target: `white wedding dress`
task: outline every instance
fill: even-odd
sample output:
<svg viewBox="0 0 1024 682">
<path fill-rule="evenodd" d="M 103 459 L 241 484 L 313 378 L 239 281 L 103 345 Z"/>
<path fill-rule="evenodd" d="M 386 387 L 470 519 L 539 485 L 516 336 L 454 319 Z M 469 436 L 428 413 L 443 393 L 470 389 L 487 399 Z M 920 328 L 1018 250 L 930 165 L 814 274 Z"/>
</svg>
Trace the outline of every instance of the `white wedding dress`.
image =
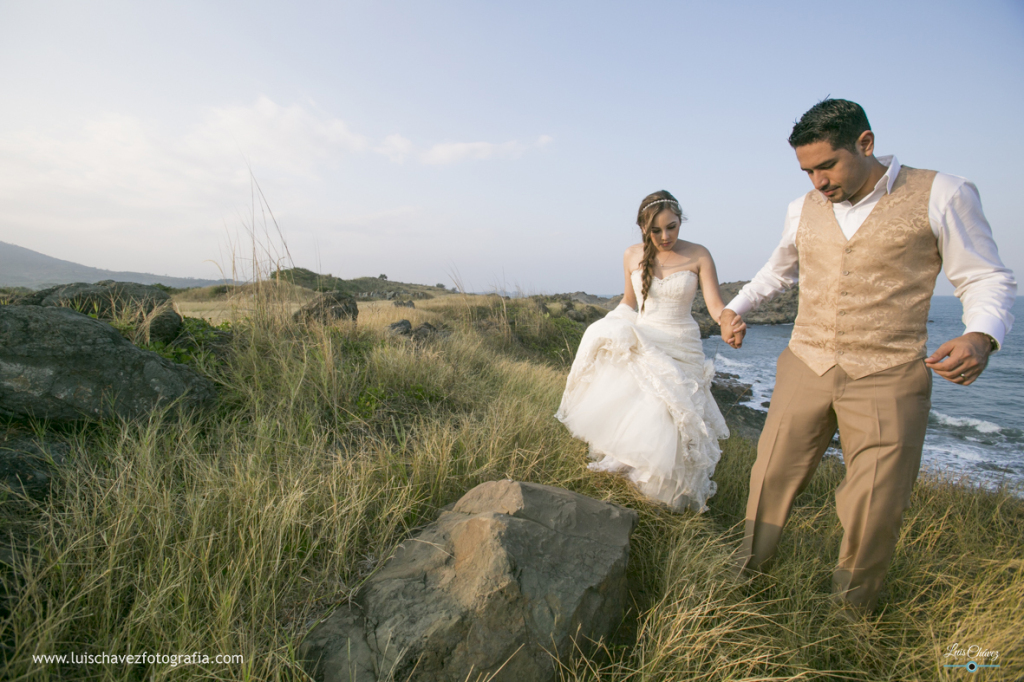
<svg viewBox="0 0 1024 682">
<path fill-rule="evenodd" d="M 728 427 L 709 389 L 714 375 L 713 361 L 704 358 L 698 326 L 690 312 L 698 284 L 697 273 L 683 270 L 652 281 L 645 307 L 640 314 L 620 309 L 593 323 L 584 333 L 556 416 L 575 437 L 590 443 L 591 470 L 623 473 L 646 495 L 677 509 L 707 510 L 706 500 L 715 493 L 716 484 L 710 480 L 721 454 L 718 440 L 728 438 Z M 641 302 L 641 272 L 637 270 L 630 276 L 637 300 Z"/>
</svg>

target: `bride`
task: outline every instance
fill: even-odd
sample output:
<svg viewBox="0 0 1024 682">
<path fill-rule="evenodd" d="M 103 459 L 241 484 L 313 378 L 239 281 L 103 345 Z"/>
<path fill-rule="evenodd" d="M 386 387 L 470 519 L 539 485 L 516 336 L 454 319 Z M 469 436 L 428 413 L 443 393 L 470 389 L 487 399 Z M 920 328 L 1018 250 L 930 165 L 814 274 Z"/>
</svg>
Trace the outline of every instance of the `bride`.
<svg viewBox="0 0 1024 682">
<path fill-rule="evenodd" d="M 642 200 L 637 219 L 644 240 L 624 251 L 625 293 L 620 306 L 585 330 L 556 416 L 575 437 L 590 443 L 591 470 L 622 473 L 644 494 L 675 509 L 707 510 L 706 500 L 715 493 L 716 485 L 710 478 L 720 457 L 719 439 L 728 438 L 728 429 L 710 390 L 715 367 L 703 355 L 699 327 L 691 315 L 691 305 L 700 284 L 709 313 L 717 323 L 724 307 L 713 260 L 704 246 L 678 239 L 680 224 L 686 220 L 675 197 L 661 190 Z M 723 330 L 723 339 L 734 347 L 739 344 L 734 335 L 746 328 L 740 319 L 734 328 Z"/>
</svg>

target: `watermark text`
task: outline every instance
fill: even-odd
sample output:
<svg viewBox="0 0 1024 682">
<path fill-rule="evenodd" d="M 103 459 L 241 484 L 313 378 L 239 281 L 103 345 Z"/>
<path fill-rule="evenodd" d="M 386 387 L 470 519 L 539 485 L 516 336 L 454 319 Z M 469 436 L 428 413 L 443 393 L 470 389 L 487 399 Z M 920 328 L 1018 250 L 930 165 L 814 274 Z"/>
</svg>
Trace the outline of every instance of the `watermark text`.
<svg viewBox="0 0 1024 682">
<path fill-rule="evenodd" d="M 33 663 L 39 664 L 76 665 L 167 665 L 171 667 L 194 665 L 203 665 L 244 664 L 244 656 L 240 654 L 231 655 L 219 654 L 212 656 L 197 652 L 186 654 L 164 654 L 144 652 L 140 654 L 78 653 L 56 654 L 41 654 L 33 655 Z"/>
</svg>

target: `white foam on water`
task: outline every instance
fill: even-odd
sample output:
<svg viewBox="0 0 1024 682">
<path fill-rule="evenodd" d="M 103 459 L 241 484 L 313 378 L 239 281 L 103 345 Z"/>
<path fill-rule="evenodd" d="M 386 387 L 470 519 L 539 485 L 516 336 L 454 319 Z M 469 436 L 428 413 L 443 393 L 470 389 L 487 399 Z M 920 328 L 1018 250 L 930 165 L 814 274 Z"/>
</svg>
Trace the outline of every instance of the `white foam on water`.
<svg viewBox="0 0 1024 682">
<path fill-rule="evenodd" d="M 720 364 L 725 367 L 736 368 L 748 368 L 752 365 L 748 363 L 736 361 L 726 357 L 720 354 L 716 354 L 715 360 L 716 364 Z"/>
<path fill-rule="evenodd" d="M 1002 427 L 997 424 L 988 421 L 966 417 L 954 417 L 935 411 L 930 412 L 940 424 L 953 427 L 965 427 L 972 428 L 983 434 L 996 433 L 1002 432 Z"/>
<path fill-rule="evenodd" d="M 962 443 L 958 444 L 943 439 L 938 441 L 926 438 L 922 455 L 922 461 L 933 465 L 938 464 L 957 471 L 964 471 L 966 466 L 972 470 L 971 464 L 977 464 L 987 461 L 984 453 L 971 446 Z"/>
</svg>

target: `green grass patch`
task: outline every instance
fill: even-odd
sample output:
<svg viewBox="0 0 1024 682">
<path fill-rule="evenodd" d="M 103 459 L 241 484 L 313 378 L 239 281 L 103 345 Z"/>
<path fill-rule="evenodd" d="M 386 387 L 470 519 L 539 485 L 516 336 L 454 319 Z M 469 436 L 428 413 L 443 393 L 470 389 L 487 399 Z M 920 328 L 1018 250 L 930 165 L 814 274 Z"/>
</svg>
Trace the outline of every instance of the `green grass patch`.
<svg viewBox="0 0 1024 682">
<path fill-rule="evenodd" d="M 730 574 L 730 554 L 737 543 L 754 447 L 737 437 L 725 443 L 709 514 L 674 514 L 644 501 L 621 478 L 586 471 L 586 450 L 553 417 L 583 324 L 547 315 L 527 301 L 451 295 L 430 302 L 450 334 L 420 342 L 356 325 L 298 327 L 266 306 L 231 325 L 230 351 L 195 364 L 222 387 L 217 411 L 174 419 L 160 414 L 136 423 L 105 422 L 62 434 L 74 448 L 47 500 L 39 503 L 9 495 L 0 502 L 0 522 L 28 529 L 33 551 L 19 554 L 3 575 L 8 607 L 0 625 L 5 679 L 132 680 L 308 680 L 295 658 L 296 647 L 317 619 L 348 598 L 405 538 L 478 483 L 506 477 L 549 484 L 630 506 L 641 513 L 628 567 L 633 605 L 616 635 L 593 656 L 574 656 L 560 673 L 563 680 L 954 680 L 966 673 L 943 667 L 950 644 L 975 644 L 1000 652 L 997 680 L 1024 677 L 1021 605 L 1024 594 L 1024 505 L 1008 490 L 992 492 L 926 475 L 915 490 L 877 617 L 857 625 L 837 621 L 829 604 L 829 582 L 841 535 L 832 495 L 843 474 L 841 462 L 828 460 L 798 500 L 773 570 L 753 580 L 739 581 Z M 83 666 L 33 663 L 33 654 L 86 653 L 193 653 L 242 655 L 243 660 L 225 664 Z"/>
</svg>

